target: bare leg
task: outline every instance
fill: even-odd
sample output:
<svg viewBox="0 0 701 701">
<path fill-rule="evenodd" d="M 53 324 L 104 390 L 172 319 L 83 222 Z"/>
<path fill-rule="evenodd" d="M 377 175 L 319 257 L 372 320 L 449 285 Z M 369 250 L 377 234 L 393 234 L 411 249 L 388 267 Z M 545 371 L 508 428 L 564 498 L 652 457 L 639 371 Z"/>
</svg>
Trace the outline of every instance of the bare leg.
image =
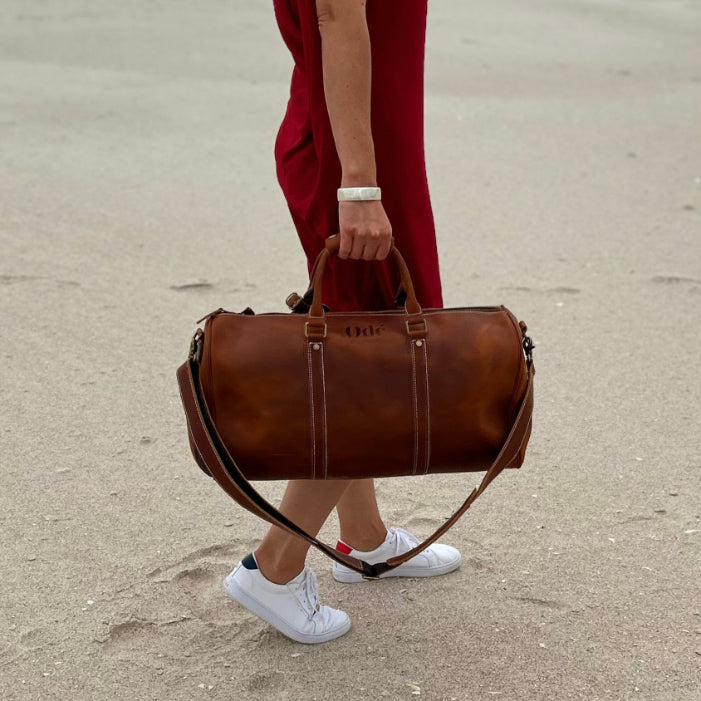
<svg viewBox="0 0 701 701">
<path fill-rule="evenodd" d="M 280 506 L 280 511 L 312 536 L 316 536 L 332 510 L 344 493 L 353 482 L 348 480 L 313 481 L 309 480 L 294 480 L 289 482 Z M 303 570 L 309 545 L 307 542 L 273 525 L 254 554 L 262 573 L 268 580 L 278 584 L 286 584 Z"/>
<path fill-rule="evenodd" d="M 373 479 L 353 480 L 340 498 L 336 507 L 340 521 L 341 539 L 347 544 L 356 550 L 367 551 L 374 550 L 383 542 L 387 534 L 387 530 L 380 515 L 376 499 L 374 483 Z"/>
</svg>

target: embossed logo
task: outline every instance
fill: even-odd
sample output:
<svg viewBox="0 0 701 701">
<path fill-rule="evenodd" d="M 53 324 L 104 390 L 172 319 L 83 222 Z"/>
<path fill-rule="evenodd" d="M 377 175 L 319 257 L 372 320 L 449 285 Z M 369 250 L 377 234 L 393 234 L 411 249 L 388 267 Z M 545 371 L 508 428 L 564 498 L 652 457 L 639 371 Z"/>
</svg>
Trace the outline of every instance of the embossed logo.
<svg viewBox="0 0 701 701">
<path fill-rule="evenodd" d="M 366 338 L 378 336 L 384 329 L 384 325 L 378 325 L 380 326 L 369 325 L 364 327 L 356 326 L 350 326 L 346 327 L 345 332 L 348 337 L 353 338 L 366 337 Z"/>
</svg>

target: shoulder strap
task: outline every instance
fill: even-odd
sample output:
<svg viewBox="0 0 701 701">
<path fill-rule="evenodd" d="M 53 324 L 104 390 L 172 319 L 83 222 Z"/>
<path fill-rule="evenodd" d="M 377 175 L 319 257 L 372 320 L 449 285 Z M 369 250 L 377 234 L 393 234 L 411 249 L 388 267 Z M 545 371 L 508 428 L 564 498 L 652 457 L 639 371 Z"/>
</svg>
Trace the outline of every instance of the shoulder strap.
<svg viewBox="0 0 701 701">
<path fill-rule="evenodd" d="M 232 498 L 255 515 L 306 541 L 332 559 L 360 573 L 366 578 L 375 578 L 407 561 L 434 542 L 458 521 L 490 483 L 517 455 L 529 431 L 533 405 L 533 383 L 534 367 L 530 358 L 527 367 L 527 387 L 511 429 L 499 453 L 478 486 L 474 488 L 460 508 L 426 540 L 408 552 L 384 562 L 372 565 L 341 552 L 305 532 L 278 510 L 256 491 L 242 473 L 220 437 L 209 412 L 199 379 L 199 364 L 196 352 L 191 351 L 189 359 L 177 370 L 177 376 L 191 439 L 199 456 L 211 475 Z"/>
</svg>

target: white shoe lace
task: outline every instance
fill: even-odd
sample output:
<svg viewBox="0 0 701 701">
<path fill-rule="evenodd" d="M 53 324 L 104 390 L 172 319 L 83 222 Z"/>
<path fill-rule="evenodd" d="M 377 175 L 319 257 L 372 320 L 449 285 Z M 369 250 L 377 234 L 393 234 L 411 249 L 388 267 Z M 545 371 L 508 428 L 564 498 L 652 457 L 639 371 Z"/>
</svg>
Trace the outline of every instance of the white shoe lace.
<svg viewBox="0 0 701 701">
<path fill-rule="evenodd" d="M 318 593 L 318 581 L 315 573 L 310 567 L 305 567 L 303 580 L 295 586 L 295 594 L 304 607 L 310 620 L 321 610 Z"/>
<path fill-rule="evenodd" d="M 398 527 L 392 527 L 390 530 L 396 537 L 397 554 L 402 554 L 410 550 L 419 545 L 419 542 L 414 535 L 403 529 Z"/>
</svg>

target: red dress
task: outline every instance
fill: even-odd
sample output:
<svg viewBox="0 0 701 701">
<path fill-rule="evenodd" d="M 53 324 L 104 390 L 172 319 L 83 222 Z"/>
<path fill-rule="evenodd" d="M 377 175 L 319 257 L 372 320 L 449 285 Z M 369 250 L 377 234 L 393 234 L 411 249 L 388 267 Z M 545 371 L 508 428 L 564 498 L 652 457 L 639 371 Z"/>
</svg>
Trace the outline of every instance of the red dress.
<svg viewBox="0 0 701 701">
<path fill-rule="evenodd" d="M 420 304 L 426 308 L 442 307 L 442 297 L 435 232 L 425 169 L 423 129 L 423 79 L 427 0 L 403 0 L 401 4 L 384 0 L 368 0 L 367 16 L 372 48 L 372 88 L 371 121 L 377 167 L 378 184 L 382 189 L 382 200 L 393 230 L 396 244 L 407 261 Z M 278 177 L 310 266 L 323 246 L 326 238 L 338 232 L 338 207 L 336 191 L 341 181 L 341 168 L 334 141 L 324 96 L 320 37 L 314 0 L 274 0 L 275 13 L 282 36 L 295 61 L 287 111 L 277 137 L 275 152 Z M 333 259 L 325 277 L 323 302 L 333 311 L 375 310 L 392 307 L 399 277 L 391 261 L 371 262 Z"/>
</svg>

